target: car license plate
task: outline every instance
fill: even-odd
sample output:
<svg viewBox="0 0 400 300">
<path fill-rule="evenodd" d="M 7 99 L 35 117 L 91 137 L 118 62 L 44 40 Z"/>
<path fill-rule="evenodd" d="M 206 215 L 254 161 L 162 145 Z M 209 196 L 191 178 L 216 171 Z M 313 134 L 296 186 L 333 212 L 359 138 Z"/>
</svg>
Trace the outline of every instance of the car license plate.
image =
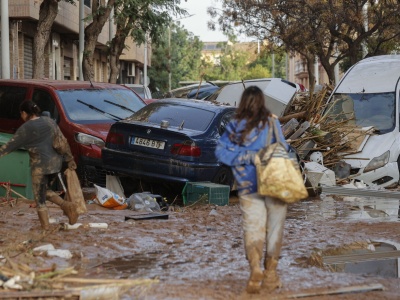
<svg viewBox="0 0 400 300">
<path fill-rule="evenodd" d="M 142 138 L 136 137 L 133 140 L 133 144 L 136 145 L 152 148 L 159 149 L 164 149 L 165 145 L 165 142 L 161 141 L 154 140 Z"/>
</svg>

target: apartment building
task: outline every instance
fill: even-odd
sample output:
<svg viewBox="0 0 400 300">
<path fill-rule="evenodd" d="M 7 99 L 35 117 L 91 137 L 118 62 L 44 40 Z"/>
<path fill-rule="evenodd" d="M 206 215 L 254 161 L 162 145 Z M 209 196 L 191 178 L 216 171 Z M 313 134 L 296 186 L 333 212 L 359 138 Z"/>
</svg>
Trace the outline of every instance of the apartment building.
<svg viewBox="0 0 400 300">
<path fill-rule="evenodd" d="M 292 53 L 288 55 L 288 61 L 287 80 L 300 84 L 309 89 L 310 85 L 309 74 L 307 68 L 307 64 L 306 60 L 303 56 L 298 53 Z M 314 65 L 314 74 L 316 78 L 316 84 L 321 85 L 329 83 L 329 78 L 325 70 L 318 59 Z"/>
<path fill-rule="evenodd" d="M 53 26 L 49 41 L 43 54 L 45 58 L 45 78 L 61 80 L 79 80 L 79 0 L 76 5 L 61 1 L 59 5 L 59 12 Z M 9 26 L 10 48 L 10 78 L 23 79 L 32 78 L 32 69 L 33 37 L 36 30 L 39 17 L 40 0 L 9 0 Z M 118 83 L 143 83 L 143 73 L 145 53 L 144 46 L 137 46 L 130 37 L 127 41 L 127 49 L 121 57 L 121 69 Z M 94 81 L 101 82 L 107 82 L 109 77 L 109 66 L 106 43 L 112 38 L 115 27 L 107 22 L 104 27 L 98 39 L 94 56 L 95 70 Z M 91 4 L 93 0 L 84 0 L 84 13 L 87 17 L 91 12 Z M 147 55 L 147 66 L 150 66 L 151 58 L 151 52 L 148 48 Z"/>
</svg>

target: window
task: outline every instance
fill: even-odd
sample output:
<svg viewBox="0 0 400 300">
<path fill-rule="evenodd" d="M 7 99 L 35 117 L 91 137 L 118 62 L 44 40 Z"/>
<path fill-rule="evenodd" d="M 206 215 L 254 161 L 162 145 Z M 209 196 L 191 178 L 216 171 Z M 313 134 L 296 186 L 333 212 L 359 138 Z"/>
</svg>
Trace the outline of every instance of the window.
<svg viewBox="0 0 400 300">
<path fill-rule="evenodd" d="M 42 113 L 46 111 L 50 113 L 50 117 L 58 122 L 59 120 L 59 114 L 56 106 L 54 101 L 49 93 L 43 90 L 35 89 L 32 96 L 32 101 L 36 103 L 40 109 Z"/>
<path fill-rule="evenodd" d="M 90 8 L 91 6 L 91 0 L 84 0 L 84 5 Z"/>
<path fill-rule="evenodd" d="M 233 117 L 235 112 L 231 111 L 227 113 L 222 117 L 220 125 L 218 129 L 219 134 L 222 136 L 226 129 L 226 127 L 230 121 Z"/>
<path fill-rule="evenodd" d="M 25 98 L 27 92 L 27 88 L 22 87 L 10 86 L 0 86 L 0 118 L 11 119 L 20 119 L 19 107 L 22 102 Z"/>
</svg>

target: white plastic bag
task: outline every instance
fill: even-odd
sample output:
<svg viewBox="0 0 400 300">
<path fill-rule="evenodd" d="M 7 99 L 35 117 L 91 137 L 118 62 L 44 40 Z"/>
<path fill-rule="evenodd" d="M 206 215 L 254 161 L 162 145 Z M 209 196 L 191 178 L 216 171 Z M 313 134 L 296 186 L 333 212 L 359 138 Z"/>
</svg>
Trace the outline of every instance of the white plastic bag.
<svg viewBox="0 0 400 300">
<path fill-rule="evenodd" d="M 109 208 L 116 210 L 119 210 L 126 209 L 128 206 L 124 198 L 123 198 L 117 194 L 107 189 L 94 184 L 94 186 L 96 189 L 96 195 L 95 202 L 104 207 Z"/>
</svg>

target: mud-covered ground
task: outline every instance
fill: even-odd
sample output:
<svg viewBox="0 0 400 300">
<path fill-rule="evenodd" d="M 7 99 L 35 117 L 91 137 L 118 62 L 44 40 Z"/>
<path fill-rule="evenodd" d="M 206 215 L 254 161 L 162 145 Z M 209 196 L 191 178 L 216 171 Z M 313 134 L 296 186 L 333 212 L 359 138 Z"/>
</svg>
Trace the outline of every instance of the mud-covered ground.
<svg viewBox="0 0 400 300">
<path fill-rule="evenodd" d="M 400 246 L 400 223 L 395 211 L 398 207 L 398 199 L 385 207 L 391 209 L 391 213 L 372 204 L 387 202 L 383 199 L 359 199 L 327 196 L 323 194 L 320 198 L 310 199 L 290 206 L 285 227 L 283 247 L 278 269 L 283 284 L 282 288 L 270 294 L 249 295 L 244 291 L 249 273 L 249 268 L 244 255 L 240 215 L 237 198 L 233 195 L 228 206 L 203 205 L 190 207 L 174 206 L 167 213 L 169 219 L 152 219 L 137 221 L 125 218 L 139 213 L 131 210 L 109 210 L 94 204 L 87 204 L 89 212 L 81 216 L 78 222 L 85 224 L 103 222 L 109 224 L 107 229 L 81 227 L 73 230 L 58 230 L 58 225 L 52 225 L 53 231 L 43 236 L 35 209 L 29 206 L 29 202 L 20 200 L 12 207 L 4 202 L 0 207 L 0 252 L 14 263 L 21 263 L 28 266 L 37 273 L 47 269 L 58 270 L 74 267 L 77 273 L 67 277 L 90 279 L 151 279 L 151 284 L 144 284 L 120 291 L 120 299 L 287 299 L 294 296 L 308 298 L 303 293 L 314 294 L 313 299 L 400 299 L 400 278 L 386 278 L 365 274 L 336 273 L 310 264 L 310 257 L 314 254 L 349 245 L 383 241 Z M 50 243 L 57 249 L 67 249 L 74 255 L 69 259 L 47 256 L 45 252 L 32 252 L 33 248 Z M 68 221 L 59 208 L 49 203 L 51 217 L 59 223 Z M 382 284 L 384 291 L 358 291 L 367 286 Z M 349 288 L 340 294 L 326 295 L 340 288 Z M 71 285 L 65 284 L 59 288 L 68 289 Z M 111 299 L 104 291 L 104 299 Z"/>
</svg>

